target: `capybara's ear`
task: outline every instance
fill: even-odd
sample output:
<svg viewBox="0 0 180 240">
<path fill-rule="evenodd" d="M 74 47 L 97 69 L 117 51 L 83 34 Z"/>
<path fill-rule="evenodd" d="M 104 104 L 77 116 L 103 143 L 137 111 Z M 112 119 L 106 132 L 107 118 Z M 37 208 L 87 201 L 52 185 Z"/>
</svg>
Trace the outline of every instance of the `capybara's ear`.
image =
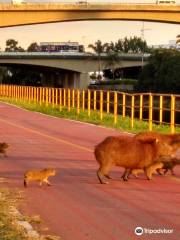
<svg viewBox="0 0 180 240">
<path fill-rule="evenodd" d="M 160 141 L 154 137 L 148 136 L 149 137 L 145 136 L 144 140 L 143 138 L 139 139 L 138 140 L 142 143 L 157 143 L 157 141 Z"/>
<path fill-rule="evenodd" d="M 156 144 L 159 143 L 159 139 L 156 139 Z"/>
</svg>

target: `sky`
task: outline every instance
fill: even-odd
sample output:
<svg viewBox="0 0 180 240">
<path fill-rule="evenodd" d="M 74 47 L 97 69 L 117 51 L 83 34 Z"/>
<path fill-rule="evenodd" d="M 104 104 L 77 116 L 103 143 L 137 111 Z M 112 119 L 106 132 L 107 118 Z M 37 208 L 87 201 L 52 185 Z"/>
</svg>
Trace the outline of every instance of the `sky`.
<svg viewBox="0 0 180 240">
<path fill-rule="evenodd" d="M 1 50 L 4 50 L 6 39 L 14 39 L 18 41 L 21 47 L 26 48 L 33 42 L 48 42 L 77 41 L 87 47 L 89 43 L 93 43 L 99 39 L 103 42 L 107 42 L 116 41 L 121 38 L 135 36 L 141 36 L 141 30 L 143 25 L 142 21 L 136 22 L 138 21 L 79 21 L 77 22 L 68 22 L 45 24 L 41 24 L 29 26 L 22 26 L 6 28 L 0 28 L 0 44 Z M 180 24 L 172 24 L 158 23 L 144 22 L 144 37 L 148 44 L 149 45 L 167 44 L 171 40 L 175 40 L 177 35 L 180 34 Z M 109 0 L 90 0 L 95 1 L 102 2 L 106 1 L 110 2 Z M 0 2 L 10 2 L 5 0 L 0 0 Z M 137 1 L 128 0 L 128 2 L 137 2 Z M 175 1 L 180 5 L 180 0 Z M 69 2 L 76 2 L 71 0 L 66 0 Z M 117 0 L 113 0 L 112 2 L 120 2 Z M 45 1 L 38 0 L 38 2 L 46 2 Z M 154 2 L 149 0 L 144 2 Z M 31 2 L 35 2 L 35 0 L 31 0 Z M 138 0 L 138 2 L 142 2 L 141 0 Z M 57 1 L 61 3 L 61 0 Z"/>
</svg>

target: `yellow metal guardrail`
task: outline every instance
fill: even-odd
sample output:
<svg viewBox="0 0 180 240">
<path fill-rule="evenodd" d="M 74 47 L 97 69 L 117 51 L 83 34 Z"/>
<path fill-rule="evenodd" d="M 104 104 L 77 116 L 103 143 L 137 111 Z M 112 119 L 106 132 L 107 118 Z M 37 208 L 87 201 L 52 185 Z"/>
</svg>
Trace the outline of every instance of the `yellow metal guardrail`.
<svg viewBox="0 0 180 240">
<path fill-rule="evenodd" d="M 131 122 L 131 127 L 134 128 L 134 120 L 136 119 L 148 121 L 149 125 L 149 130 L 151 131 L 153 127 L 153 123 L 160 124 L 168 124 L 170 127 L 171 133 L 175 133 L 175 126 L 180 127 L 180 95 L 160 94 L 145 93 L 131 94 L 113 91 L 91 90 L 65 89 L 42 87 L 19 86 L 9 85 L 4 85 L 0 84 L 0 97 L 17 100 L 22 100 L 37 103 L 41 105 L 44 104 L 46 107 L 50 105 L 54 108 L 54 107 L 58 107 L 60 111 L 65 106 L 70 112 L 71 108 L 76 108 L 77 115 L 78 114 L 86 109 L 87 109 L 89 117 L 91 115 L 91 111 L 99 111 L 99 115 L 101 120 L 103 120 L 103 113 L 108 113 L 114 114 L 114 124 L 117 124 L 118 115 L 122 115 L 122 117 L 130 116 Z"/>
</svg>

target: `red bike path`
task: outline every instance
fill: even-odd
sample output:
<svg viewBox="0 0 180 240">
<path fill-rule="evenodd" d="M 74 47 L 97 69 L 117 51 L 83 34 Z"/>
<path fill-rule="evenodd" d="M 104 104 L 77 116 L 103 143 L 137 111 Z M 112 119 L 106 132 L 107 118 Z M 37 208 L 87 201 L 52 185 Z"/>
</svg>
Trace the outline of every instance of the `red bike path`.
<svg viewBox="0 0 180 240">
<path fill-rule="evenodd" d="M 24 192 L 25 200 L 23 211 L 28 214 L 40 215 L 44 222 L 49 229 L 48 233 L 61 236 L 63 240 L 108 240 L 165 239 L 180 240 L 180 167 L 175 167 L 176 177 L 169 176 L 154 176 L 153 181 L 147 181 L 144 175 L 138 179 L 132 178 L 127 182 L 123 182 L 120 177 L 123 171 L 121 168 L 114 168 L 111 174 L 113 178 L 108 185 L 103 185 L 99 184 L 96 174 L 98 166 L 93 153 L 94 146 L 104 139 L 106 136 L 123 134 L 118 131 L 89 124 L 47 116 L 39 113 L 27 111 L 5 103 L 0 103 L 0 142 L 6 142 L 10 144 L 7 158 L 0 157 L 0 176 L 6 179 L 6 183 L 0 183 L 0 187 L 4 186 L 16 188 Z M 40 187 L 35 183 L 30 184 L 26 190 L 23 186 L 23 176 L 24 172 L 30 169 L 41 169 L 48 167 L 52 167 L 57 169 L 57 175 L 49 179 L 53 185 L 50 187 L 44 186 Z M 173 234 L 144 234 L 140 236 L 135 235 L 134 230 L 137 226 L 150 229 L 173 229 Z"/>
</svg>

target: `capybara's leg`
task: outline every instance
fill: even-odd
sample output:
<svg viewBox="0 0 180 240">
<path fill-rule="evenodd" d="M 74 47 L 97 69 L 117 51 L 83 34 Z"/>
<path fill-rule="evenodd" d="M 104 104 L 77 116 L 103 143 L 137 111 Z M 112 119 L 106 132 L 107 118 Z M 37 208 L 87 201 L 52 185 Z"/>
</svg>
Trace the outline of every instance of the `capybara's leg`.
<svg viewBox="0 0 180 240">
<path fill-rule="evenodd" d="M 151 180 L 152 178 L 152 174 L 150 170 L 151 169 L 146 168 L 145 170 L 145 174 L 146 174 L 148 180 Z"/>
<path fill-rule="evenodd" d="M 7 154 L 5 150 L 4 156 L 7 157 L 9 156 Z"/>
<path fill-rule="evenodd" d="M 8 156 L 5 150 L 1 153 L 3 153 L 4 157 L 8 157 Z"/>
<path fill-rule="evenodd" d="M 128 181 L 128 178 L 131 172 L 131 169 L 126 169 L 123 179 L 124 181 Z"/>
<path fill-rule="evenodd" d="M 164 176 L 168 171 L 169 169 L 167 167 L 164 172 Z"/>
<path fill-rule="evenodd" d="M 44 179 L 44 181 L 42 182 L 44 182 L 49 186 L 51 186 L 51 183 L 47 180 L 49 179 Z"/>
<path fill-rule="evenodd" d="M 39 186 L 42 186 L 42 181 L 39 181 Z"/>
<path fill-rule="evenodd" d="M 106 183 L 103 181 L 103 173 L 102 175 L 100 168 L 97 172 L 97 175 L 99 180 L 101 184 L 102 184 Z"/>
<path fill-rule="evenodd" d="M 146 168 L 145 172 L 149 181 L 150 180 L 152 179 L 152 174 L 156 172 L 157 169 L 161 169 L 163 167 L 163 163 L 159 162 L 160 163 L 156 163 Z"/>
<path fill-rule="evenodd" d="M 164 171 L 163 170 L 165 169 L 157 169 L 157 173 L 160 175 L 164 175 Z"/>
<path fill-rule="evenodd" d="M 172 175 L 175 175 L 173 168 L 170 169 Z"/>
<path fill-rule="evenodd" d="M 27 187 L 28 183 L 28 182 L 26 178 L 24 178 L 24 187 Z"/>
<path fill-rule="evenodd" d="M 140 173 L 144 173 L 144 170 L 142 169 L 132 169 L 131 172 L 131 174 L 135 176 L 137 179 L 138 177 L 139 172 Z"/>
<path fill-rule="evenodd" d="M 103 183 L 107 184 L 109 182 L 103 181 L 103 177 L 105 176 L 105 177 L 109 176 L 109 173 L 112 167 L 112 163 L 109 163 L 105 165 L 100 167 L 98 171 L 97 170 L 97 175 L 101 184 L 105 184 Z"/>
<path fill-rule="evenodd" d="M 112 179 L 108 174 L 107 174 L 103 176 L 107 177 L 105 178 Z"/>
<path fill-rule="evenodd" d="M 123 174 L 122 175 L 121 177 L 123 180 L 126 175 L 126 173 L 128 169 L 125 169 Z"/>
</svg>

